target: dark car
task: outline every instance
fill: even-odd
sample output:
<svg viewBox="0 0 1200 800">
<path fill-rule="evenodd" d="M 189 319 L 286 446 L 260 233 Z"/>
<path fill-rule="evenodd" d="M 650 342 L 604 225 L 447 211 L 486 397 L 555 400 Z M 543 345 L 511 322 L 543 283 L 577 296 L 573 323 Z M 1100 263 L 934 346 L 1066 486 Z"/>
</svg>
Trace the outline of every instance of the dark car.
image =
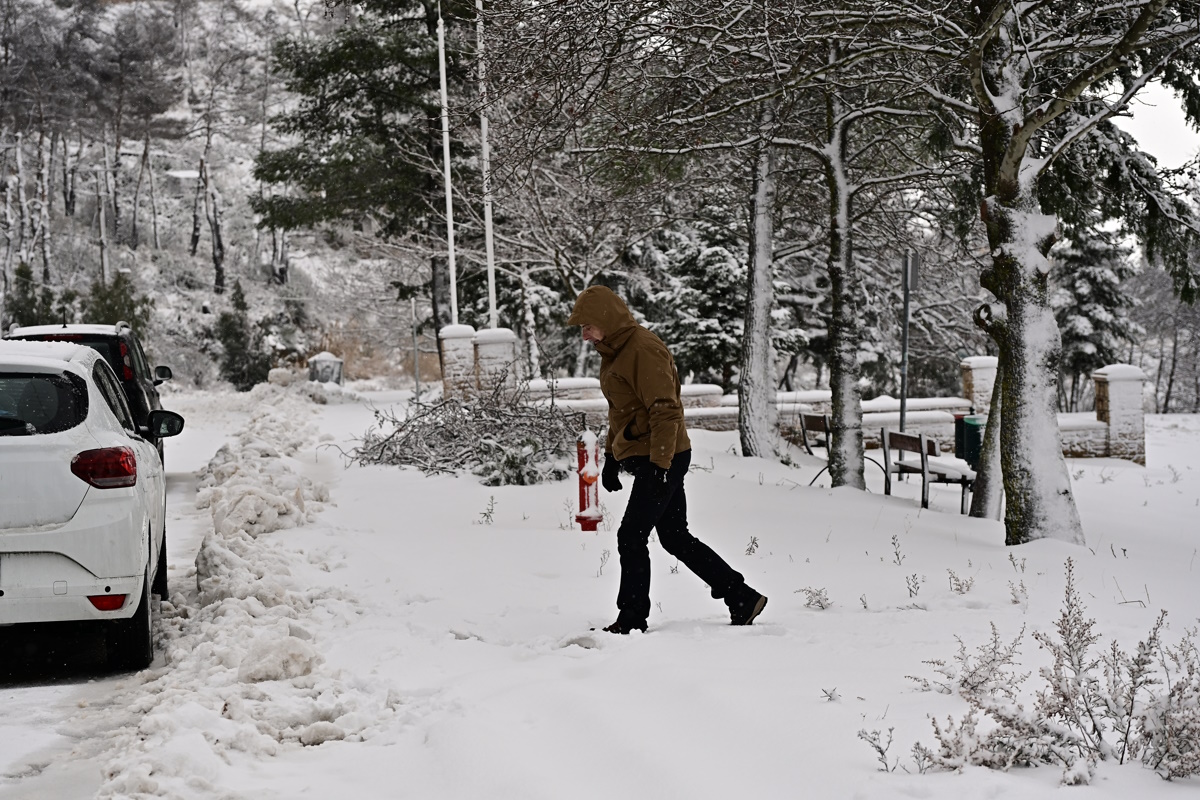
<svg viewBox="0 0 1200 800">
<path fill-rule="evenodd" d="M 61 341 L 86 345 L 100 352 L 114 371 L 126 395 L 135 423 L 155 445 L 161 457 L 163 453 L 162 439 L 153 435 L 149 421 L 151 412 L 162 408 L 157 386 L 172 377 L 172 370 L 166 366 L 150 368 L 141 344 L 130 325 L 122 321 L 113 325 L 71 324 L 12 327 L 5 338 L 12 340 Z"/>
</svg>

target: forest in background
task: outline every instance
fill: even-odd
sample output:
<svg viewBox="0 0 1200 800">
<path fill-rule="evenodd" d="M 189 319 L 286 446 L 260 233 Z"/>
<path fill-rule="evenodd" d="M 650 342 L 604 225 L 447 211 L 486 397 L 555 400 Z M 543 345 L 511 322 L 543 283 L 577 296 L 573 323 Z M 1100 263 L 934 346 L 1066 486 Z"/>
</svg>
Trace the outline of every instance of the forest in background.
<svg viewBox="0 0 1200 800">
<path fill-rule="evenodd" d="M 222 336 L 221 315 L 244 315 L 246 345 L 268 363 L 296 362 L 324 348 L 346 356 L 350 375 L 411 374 L 414 322 L 428 351 L 436 328 L 449 322 L 433 4 L 413 2 L 343 4 L 188 0 L 161 3 L 0 0 L 0 162 L 4 175 L 2 324 L 94 320 L 106 312 L 145 323 L 154 357 L 173 366 L 182 380 L 204 386 L 218 380 L 233 340 Z M 572 125 L 569 134 L 542 139 L 531 134 L 528 98 L 510 92 L 489 104 L 496 169 L 496 239 L 500 323 L 519 332 L 529 375 L 583 374 L 594 368 L 565 319 L 577 291 L 603 281 L 624 293 L 673 349 L 686 378 L 738 388 L 753 227 L 748 195 L 756 158 L 750 149 L 690 153 L 686 159 L 596 158 L 586 150 L 595 133 Z M 862 395 L 898 394 L 901 327 L 900 265 L 907 249 L 921 255 L 910 329 L 910 395 L 958 394 L 958 360 L 993 348 L 970 314 L 989 297 L 977 279 L 989 249 L 973 203 L 964 214 L 962 155 L 946 154 L 945 162 L 887 190 L 863 191 L 852 219 L 861 339 L 856 349 Z M 1200 411 L 1200 312 L 1175 298 L 1171 280 L 1107 218 L 1071 220 L 1053 254 L 1053 306 L 1063 337 L 1060 408 L 1090 409 L 1090 371 L 1114 360 L 1142 365 L 1154 384 L 1156 411 Z M 777 151 L 770 335 L 780 389 L 829 384 L 828 203 L 823 170 L 797 151 Z M 486 328 L 474 4 L 447 3 L 460 318 Z M 907 153 L 926 145 L 938 129 L 923 118 L 874 132 Z M 514 51 L 496 42 L 496 84 L 510 86 Z M 867 172 L 890 157 L 883 149 L 863 157 Z M 1195 197 L 1185 170 L 1176 182 Z"/>
</svg>

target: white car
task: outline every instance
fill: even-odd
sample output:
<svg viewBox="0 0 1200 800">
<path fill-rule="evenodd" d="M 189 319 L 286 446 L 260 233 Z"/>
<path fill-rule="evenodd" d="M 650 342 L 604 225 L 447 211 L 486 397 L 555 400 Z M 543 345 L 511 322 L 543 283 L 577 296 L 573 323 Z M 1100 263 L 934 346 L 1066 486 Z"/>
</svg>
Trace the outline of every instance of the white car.
<svg viewBox="0 0 1200 800">
<path fill-rule="evenodd" d="M 92 619 L 104 627 L 108 665 L 118 670 L 147 667 L 152 657 L 151 591 L 166 595 L 165 476 L 153 439 L 179 434 L 184 419 L 174 412 L 155 410 L 142 430 L 136 426 L 118 380 L 102 356 L 90 347 L 71 343 L 0 341 L 0 625 Z"/>
</svg>

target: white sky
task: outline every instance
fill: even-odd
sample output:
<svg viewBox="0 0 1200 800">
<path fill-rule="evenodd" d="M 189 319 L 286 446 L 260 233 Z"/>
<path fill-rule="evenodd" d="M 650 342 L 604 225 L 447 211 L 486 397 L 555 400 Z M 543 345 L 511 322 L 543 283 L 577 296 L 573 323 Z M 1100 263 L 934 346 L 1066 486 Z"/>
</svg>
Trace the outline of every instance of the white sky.
<svg viewBox="0 0 1200 800">
<path fill-rule="evenodd" d="M 1159 160 L 1160 166 L 1168 168 L 1179 167 L 1200 149 L 1200 134 L 1185 121 L 1180 99 L 1159 83 L 1154 83 L 1145 89 L 1133 105 L 1133 117 L 1116 119 L 1118 125 L 1135 136 L 1144 149 Z"/>
</svg>

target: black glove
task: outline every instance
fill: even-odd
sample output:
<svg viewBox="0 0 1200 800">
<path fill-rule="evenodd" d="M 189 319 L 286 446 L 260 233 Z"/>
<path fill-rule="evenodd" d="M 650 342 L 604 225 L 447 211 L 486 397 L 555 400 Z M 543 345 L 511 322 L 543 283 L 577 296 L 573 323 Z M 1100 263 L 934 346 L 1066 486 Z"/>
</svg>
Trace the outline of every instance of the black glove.
<svg viewBox="0 0 1200 800">
<path fill-rule="evenodd" d="M 668 476 L 669 470 L 652 462 L 648 463 L 641 476 L 649 483 L 651 488 L 655 494 L 661 494 L 665 493 L 668 487 Z"/>
<path fill-rule="evenodd" d="M 619 478 L 620 462 L 610 453 L 606 453 L 602 470 L 601 479 L 601 483 L 604 489 L 610 493 L 620 491 L 623 487 Z"/>
</svg>

